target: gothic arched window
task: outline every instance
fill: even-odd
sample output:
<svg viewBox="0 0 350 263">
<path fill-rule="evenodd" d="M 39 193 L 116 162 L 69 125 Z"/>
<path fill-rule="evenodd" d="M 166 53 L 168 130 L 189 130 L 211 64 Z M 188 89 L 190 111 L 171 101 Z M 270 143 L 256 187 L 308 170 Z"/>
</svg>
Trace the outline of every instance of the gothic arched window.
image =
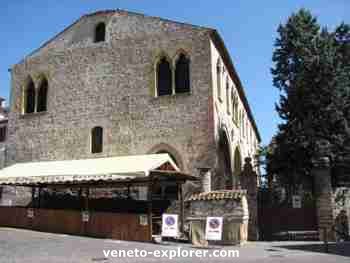
<svg viewBox="0 0 350 263">
<path fill-rule="evenodd" d="M 30 77 L 27 85 L 27 87 L 26 85 L 24 96 L 25 96 L 24 103 L 24 113 L 33 113 L 35 110 L 35 88 L 33 80 Z"/>
<path fill-rule="evenodd" d="M 217 94 L 219 99 L 221 99 L 221 64 L 219 59 L 217 62 L 216 70 L 217 72 Z"/>
<path fill-rule="evenodd" d="M 165 57 L 161 58 L 157 66 L 157 95 L 160 96 L 167 95 L 171 95 L 172 93 L 172 74 L 170 64 L 167 59 Z"/>
<path fill-rule="evenodd" d="M 46 78 L 43 78 L 43 79 L 40 84 L 38 91 L 37 106 L 37 112 L 42 112 L 47 110 L 47 98 L 48 86 L 48 82 Z"/>
<path fill-rule="evenodd" d="M 190 91 L 190 62 L 189 60 L 184 54 L 180 54 L 177 61 L 176 60 L 175 77 L 175 93 L 185 93 Z"/>
<path fill-rule="evenodd" d="M 231 105 L 232 115 L 232 119 L 235 120 L 235 102 L 236 104 L 235 100 L 234 87 L 233 85 L 231 88 Z"/>
<path fill-rule="evenodd" d="M 230 79 L 226 78 L 226 108 L 227 114 L 231 114 L 230 97 L 230 93 L 229 80 Z"/>
<path fill-rule="evenodd" d="M 234 111 L 234 119 L 237 125 L 239 125 L 239 115 L 238 102 L 238 98 L 239 97 L 235 96 Z"/>
</svg>

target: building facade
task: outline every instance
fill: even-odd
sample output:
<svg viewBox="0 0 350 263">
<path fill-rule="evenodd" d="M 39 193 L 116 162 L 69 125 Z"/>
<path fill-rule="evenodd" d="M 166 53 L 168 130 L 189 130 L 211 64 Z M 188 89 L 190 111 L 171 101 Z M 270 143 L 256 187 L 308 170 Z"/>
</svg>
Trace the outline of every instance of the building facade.
<svg viewBox="0 0 350 263">
<path fill-rule="evenodd" d="M 0 98 L 0 168 L 4 167 L 5 163 L 6 155 L 6 142 L 7 138 L 8 120 L 8 109 L 5 105 L 5 99 L 1 97 Z M 4 191 L 2 187 L 0 187 L 0 205 L 4 204 L 5 203 L 6 205 L 6 201 L 4 201 Z"/>
<path fill-rule="evenodd" d="M 70 26 L 12 67 L 12 80 L 6 160 L 6 166 L 20 162 L 81 159 L 168 152 L 182 171 L 197 175 L 199 167 L 211 167 L 211 189 L 231 189 L 239 186 L 239 175 L 246 157 L 254 158 L 261 140 L 241 83 L 222 40 L 216 30 L 167 20 L 119 10 L 107 10 L 83 16 Z"/>
</svg>

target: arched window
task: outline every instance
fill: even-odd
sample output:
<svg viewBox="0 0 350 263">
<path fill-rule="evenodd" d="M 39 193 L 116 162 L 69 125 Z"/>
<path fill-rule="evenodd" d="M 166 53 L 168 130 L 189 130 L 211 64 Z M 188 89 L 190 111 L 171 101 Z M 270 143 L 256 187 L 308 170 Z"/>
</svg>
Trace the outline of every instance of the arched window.
<svg viewBox="0 0 350 263">
<path fill-rule="evenodd" d="M 172 74 L 170 64 L 167 59 L 165 57 L 161 58 L 157 66 L 157 92 L 158 96 L 169 95 L 173 94 L 172 93 Z"/>
<path fill-rule="evenodd" d="M 221 100 L 221 64 L 219 59 L 217 62 L 217 69 L 216 67 L 217 75 L 217 94 L 219 99 Z"/>
<path fill-rule="evenodd" d="M 48 86 L 48 82 L 46 78 L 43 78 L 43 79 L 40 84 L 38 91 L 37 106 L 37 112 L 42 112 L 47 110 L 47 98 Z"/>
<path fill-rule="evenodd" d="M 91 132 L 91 152 L 94 153 L 101 153 L 103 150 L 103 128 L 101 127 L 94 127 Z"/>
<path fill-rule="evenodd" d="M 230 79 L 226 78 L 226 106 L 227 114 L 231 114 L 230 103 L 230 93 L 229 80 Z"/>
<path fill-rule="evenodd" d="M 33 80 L 30 77 L 27 85 L 25 89 L 25 93 L 24 108 L 24 113 L 33 113 L 35 110 L 35 88 Z"/>
<path fill-rule="evenodd" d="M 188 58 L 183 54 L 180 54 L 176 63 L 175 76 L 175 93 L 185 93 L 190 91 L 190 62 Z"/>
<path fill-rule="evenodd" d="M 238 98 L 239 97 L 235 96 L 234 111 L 234 118 L 237 125 L 239 125 L 238 122 L 239 117 L 238 102 Z"/>
<path fill-rule="evenodd" d="M 231 99 L 232 115 L 232 119 L 235 120 L 235 102 L 236 104 L 235 100 L 234 87 L 233 85 L 231 88 Z"/>
<path fill-rule="evenodd" d="M 106 29 L 105 23 L 102 22 L 98 24 L 95 29 L 95 42 L 94 40 L 95 44 L 97 42 L 101 42 L 105 41 Z"/>
<path fill-rule="evenodd" d="M 245 136 L 245 117 L 242 111 L 242 117 L 241 121 L 242 129 L 242 136 L 246 137 Z"/>
</svg>

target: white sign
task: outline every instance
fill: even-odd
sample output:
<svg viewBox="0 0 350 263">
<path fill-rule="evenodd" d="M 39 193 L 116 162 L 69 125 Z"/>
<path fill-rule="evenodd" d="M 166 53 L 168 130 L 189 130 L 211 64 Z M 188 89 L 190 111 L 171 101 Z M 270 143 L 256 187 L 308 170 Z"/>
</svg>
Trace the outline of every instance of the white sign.
<svg viewBox="0 0 350 263">
<path fill-rule="evenodd" d="M 30 218 L 34 218 L 34 210 L 32 209 L 28 209 L 27 212 L 27 217 Z"/>
<path fill-rule="evenodd" d="M 139 215 L 139 224 L 142 226 L 147 226 L 148 224 L 148 216 L 146 215 Z"/>
<path fill-rule="evenodd" d="M 178 235 L 178 215 L 172 214 L 163 214 L 162 217 L 162 236 L 167 237 L 177 237 Z"/>
<path fill-rule="evenodd" d="M 207 217 L 206 224 L 205 240 L 221 240 L 222 238 L 223 221 L 223 217 Z"/>
<path fill-rule="evenodd" d="M 293 208 L 300 208 L 302 207 L 302 203 L 301 196 L 299 195 L 293 195 L 292 198 L 292 204 Z"/>
<path fill-rule="evenodd" d="M 82 222 L 89 222 L 89 212 L 85 211 L 83 212 L 82 213 Z"/>
</svg>

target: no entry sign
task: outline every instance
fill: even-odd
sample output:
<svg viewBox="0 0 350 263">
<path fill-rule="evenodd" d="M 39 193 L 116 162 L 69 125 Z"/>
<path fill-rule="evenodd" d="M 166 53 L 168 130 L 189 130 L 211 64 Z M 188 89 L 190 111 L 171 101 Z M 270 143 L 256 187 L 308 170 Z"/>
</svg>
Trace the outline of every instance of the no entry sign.
<svg viewBox="0 0 350 263">
<path fill-rule="evenodd" d="M 172 214 L 163 214 L 162 217 L 162 236 L 167 237 L 177 237 L 178 235 L 178 215 Z"/>
<path fill-rule="evenodd" d="M 206 224 L 206 228 L 205 239 L 208 240 L 221 240 L 222 238 L 223 220 L 223 218 L 221 217 L 207 217 Z"/>
</svg>

